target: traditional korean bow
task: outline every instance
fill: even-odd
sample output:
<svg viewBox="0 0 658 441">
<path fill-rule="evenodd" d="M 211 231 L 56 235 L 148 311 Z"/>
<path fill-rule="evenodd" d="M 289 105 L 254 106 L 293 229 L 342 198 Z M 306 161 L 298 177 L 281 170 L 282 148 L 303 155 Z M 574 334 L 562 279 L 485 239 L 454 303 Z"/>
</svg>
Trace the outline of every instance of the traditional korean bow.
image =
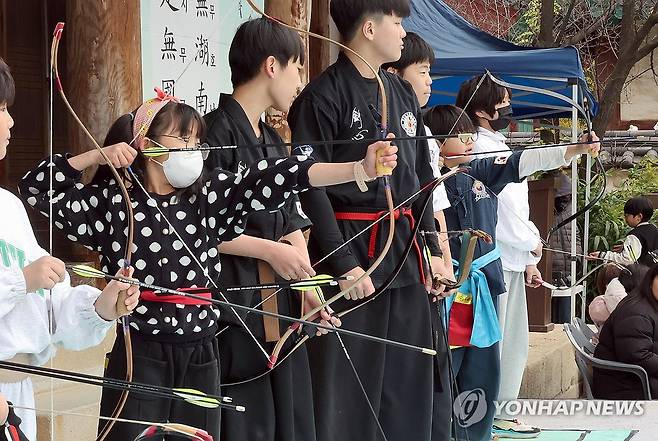
<svg viewBox="0 0 658 441">
<path fill-rule="evenodd" d="M 587 133 L 592 133 L 591 105 L 581 90 L 580 97 L 583 103 L 582 107 L 579 102 L 556 92 L 530 86 L 510 83 L 496 77 L 487 70 L 486 74 L 493 82 L 507 88 L 529 92 L 537 93 L 559 99 L 566 102 L 579 112 L 585 120 L 587 127 Z M 597 176 L 593 180 L 599 177 L 602 181 L 601 187 L 599 193 L 582 208 L 566 218 L 556 225 L 551 227 L 545 240 L 540 238 L 543 244 L 548 245 L 550 238 L 556 231 L 593 208 L 601 199 L 604 196 L 606 187 L 606 176 L 605 169 L 598 155 L 593 155 L 599 172 Z"/>
<path fill-rule="evenodd" d="M 58 50 L 65 23 L 59 22 L 55 27 L 51 49 L 51 67 L 57 90 L 68 111 L 109 167 L 123 196 L 127 220 L 127 235 L 124 247 L 124 257 L 123 261 L 124 273 L 127 276 L 130 265 L 133 245 L 134 225 L 133 210 L 129 194 L 122 177 L 88 129 L 80 119 L 68 100 L 60 79 L 58 67 Z M 121 292 L 117 302 L 117 311 L 121 319 L 126 355 L 126 381 L 131 382 L 133 374 L 133 362 L 132 345 L 129 326 L 128 312 L 125 306 L 126 292 Z M 121 413 L 128 397 L 128 388 L 121 392 L 120 397 L 107 423 L 97 436 L 97 441 L 104 440 L 114 425 L 116 417 Z"/>
</svg>

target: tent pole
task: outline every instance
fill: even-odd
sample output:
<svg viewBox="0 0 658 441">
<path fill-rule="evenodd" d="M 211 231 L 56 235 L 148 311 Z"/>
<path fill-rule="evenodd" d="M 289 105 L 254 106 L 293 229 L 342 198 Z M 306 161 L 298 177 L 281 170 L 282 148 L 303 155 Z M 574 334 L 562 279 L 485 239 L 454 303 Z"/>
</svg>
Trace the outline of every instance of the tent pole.
<svg viewBox="0 0 658 441">
<path fill-rule="evenodd" d="M 570 226 L 571 230 L 571 282 L 578 280 L 575 254 L 577 254 L 577 224 L 576 219 L 573 219 Z M 571 179 L 572 195 L 571 204 L 572 214 L 577 212 L 578 181 L 577 158 L 573 158 L 571 165 Z M 572 107 L 572 129 L 571 134 L 572 142 L 577 141 L 578 133 L 578 115 L 576 107 Z M 574 286 L 571 291 L 570 302 L 570 316 L 572 320 L 576 315 L 575 310 L 577 293 L 573 290 Z M 572 85 L 572 98 L 574 101 L 578 99 L 578 84 Z"/>
<path fill-rule="evenodd" d="M 589 203 L 591 195 L 591 180 L 592 158 L 588 153 L 586 156 L 586 171 L 585 180 L 586 184 L 585 191 L 585 197 L 584 204 Z M 590 216 L 590 212 L 589 210 L 584 213 L 583 242 L 583 249 L 582 251 L 583 255 L 588 255 Z M 584 321 L 585 317 L 587 284 L 584 280 L 582 296 L 582 301 L 583 307 L 581 311 L 581 317 Z M 583 266 L 583 275 L 587 272 L 587 261 L 583 256 L 582 260 Z"/>
</svg>

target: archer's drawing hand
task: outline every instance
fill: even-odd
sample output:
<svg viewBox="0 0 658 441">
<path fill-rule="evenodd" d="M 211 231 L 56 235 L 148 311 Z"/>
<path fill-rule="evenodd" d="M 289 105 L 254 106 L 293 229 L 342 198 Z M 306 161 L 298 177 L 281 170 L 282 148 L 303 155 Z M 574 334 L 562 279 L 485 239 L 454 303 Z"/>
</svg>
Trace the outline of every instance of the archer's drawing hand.
<svg viewBox="0 0 658 441">
<path fill-rule="evenodd" d="M 271 241 L 270 246 L 266 253 L 265 259 L 278 275 L 287 280 L 301 280 L 315 276 L 315 272 L 305 256 L 295 247 L 284 243 Z"/>
<path fill-rule="evenodd" d="M 40 289 L 52 289 L 56 284 L 64 281 L 65 277 L 65 265 L 63 261 L 54 257 L 47 255 L 36 260 L 23 268 L 23 273 L 26 285 L 26 293 L 34 292 Z"/>
<path fill-rule="evenodd" d="M 542 285 L 543 280 L 541 274 L 536 265 L 527 265 L 525 273 L 526 279 L 525 284 L 530 287 L 536 288 Z"/>
<path fill-rule="evenodd" d="M 334 311 L 328 306 L 326 307 L 316 314 L 309 318 L 309 321 L 316 321 L 319 317 L 319 324 L 330 327 L 339 327 L 342 325 L 341 320 L 337 317 L 332 315 Z M 307 291 L 304 296 L 305 310 L 311 310 L 316 308 L 323 303 L 315 291 Z M 328 329 L 322 329 L 318 328 L 315 336 L 320 336 L 328 333 Z"/>
<path fill-rule="evenodd" d="M 446 285 L 441 282 L 446 281 L 450 283 L 455 283 L 454 274 L 451 268 L 447 270 L 445 262 L 442 257 L 432 256 L 431 259 L 431 266 L 433 273 L 431 276 L 426 278 L 426 289 L 428 293 L 432 298 L 432 301 L 435 302 L 441 298 L 445 298 L 453 294 L 457 290 L 453 289 L 448 289 Z"/>
<path fill-rule="evenodd" d="M 121 142 L 107 147 L 104 147 L 103 150 L 115 168 L 123 168 L 131 165 L 137 156 L 137 150 L 132 147 L 125 142 Z M 97 164 L 105 166 L 106 162 L 102 156 L 98 152 Z"/>
<path fill-rule="evenodd" d="M 362 299 L 371 295 L 375 292 L 375 289 L 371 279 L 369 276 L 365 277 L 357 283 L 354 282 L 366 272 L 359 266 L 347 272 L 342 276 L 352 276 L 353 280 L 347 280 L 339 281 L 339 285 L 342 291 L 350 287 L 350 290 L 345 294 L 345 298 L 353 300 Z"/>
</svg>

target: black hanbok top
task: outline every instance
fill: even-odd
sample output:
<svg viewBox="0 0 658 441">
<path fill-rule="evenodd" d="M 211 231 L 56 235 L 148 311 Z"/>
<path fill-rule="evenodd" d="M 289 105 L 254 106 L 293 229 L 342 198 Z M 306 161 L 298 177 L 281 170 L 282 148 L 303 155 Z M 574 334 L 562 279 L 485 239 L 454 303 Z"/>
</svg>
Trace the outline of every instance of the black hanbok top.
<svg viewBox="0 0 658 441">
<path fill-rule="evenodd" d="M 217 109 L 204 116 L 208 126 L 206 140 L 209 145 L 248 145 L 255 146 L 227 150 L 212 150 L 204 165 L 210 170 L 220 168 L 236 173 L 261 160 L 288 157 L 288 150 L 284 147 L 276 147 L 260 148 L 256 146 L 263 143 L 278 143 L 282 141 L 276 130 L 261 121 L 259 125 L 262 139 L 258 139 L 242 107 L 232 96 L 221 94 Z M 277 241 L 286 235 L 309 227 L 311 222 L 301 209 L 301 205 L 297 197 L 293 195 L 280 210 L 254 213 L 249 217 L 245 227 L 244 234 L 268 240 Z M 227 285 L 251 285 L 259 283 L 257 260 L 252 258 L 219 253 L 223 271 L 222 280 Z M 232 301 L 251 306 L 260 302 L 260 296 L 254 291 L 240 291 L 230 296 Z M 238 323 L 233 314 L 225 314 L 222 318 L 222 322 Z M 282 314 L 291 312 L 286 310 L 281 310 Z M 262 322 L 259 316 L 254 318 Z"/>
<path fill-rule="evenodd" d="M 293 104 L 288 119 L 293 135 L 293 140 L 305 142 L 342 139 L 360 140 L 378 137 L 381 107 L 376 79 L 365 79 L 342 51 L 337 61 L 305 88 Z M 383 181 L 378 179 L 367 184 L 370 191 L 362 193 L 353 182 L 311 192 L 300 196 L 304 209 L 313 223 L 309 245 L 312 261 L 325 256 L 363 229 L 366 224 L 362 221 L 335 221 L 334 212 L 374 211 L 387 210 Z M 398 136 L 424 136 L 425 131 L 418 102 L 410 84 L 396 75 L 380 70 L 388 100 L 388 131 Z M 394 201 L 396 205 L 406 199 L 433 179 L 428 146 L 425 141 L 398 141 L 398 164 L 391 178 Z M 327 259 L 329 270 L 336 275 L 341 275 L 357 266 L 367 268 L 371 262 L 368 256 L 369 235 L 365 234 Z M 293 153 L 304 152 L 323 162 L 342 162 L 360 160 L 365 156 L 368 143 L 327 146 L 320 144 L 296 148 Z M 410 234 L 408 219 L 401 217 L 397 223 L 396 237 L 388 257 L 371 276 L 376 287 L 386 278 L 399 259 Z M 410 256 L 391 287 L 399 287 L 417 283 L 420 279 L 416 257 Z M 436 231 L 431 207 L 420 219 L 420 204 L 417 198 L 410 202 L 416 221 L 422 223 L 421 230 Z M 386 239 L 387 222 L 383 222 L 377 244 L 377 256 Z M 428 245 L 433 255 L 441 255 L 436 237 L 428 235 Z"/>
</svg>

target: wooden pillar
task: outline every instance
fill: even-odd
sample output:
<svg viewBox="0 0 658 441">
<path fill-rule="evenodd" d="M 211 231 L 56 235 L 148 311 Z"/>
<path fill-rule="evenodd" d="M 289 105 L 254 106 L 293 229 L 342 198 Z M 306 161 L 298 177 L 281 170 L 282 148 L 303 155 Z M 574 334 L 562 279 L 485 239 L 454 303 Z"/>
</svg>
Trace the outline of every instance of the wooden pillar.
<svg viewBox="0 0 658 441">
<path fill-rule="evenodd" d="M 556 178 L 552 177 L 534 181 L 529 181 L 529 193 L 530 219 L 537 227 L 541 236 L 546 237 L 549 229 L 554 223 L 554 207 L 555 189 L 557 182 Z M 529 328 L 530 332 L 550 332 L 554 327 L 551 317 L 551 290 L 544 287 L 534 288 L 527 287 L 526 290 Z M 550 280 L 552 273 L 552 253 L 544 252 L 541 260 L 537 266 L 545 280 Z"/>
<path fill-rule="evenodd" d="M 6 12 L 6 0 L 0 0 L 0 55 L 6 62 L 7 54 L 6 46 L 7 44 L 7 38 L 6 31 L 7 33 Z M 0 161 L 0 186 L 6 188 L 8 187 L 7 176 L 7 161 Z"/>
<path fill-rule="evenodd" d="M 311 13 L 309 0 L 265 0 L 265 12 L 269 15 L 295 27 L 295 28 L 308 30 L 310 26 L 310 17 Z M 267 113 L 266 121 L 277 130 L 284 140 L 290 140 L 290 130 L 288 126 L 285 113 L 270 109 Z M 306 61 L 305 68 L 302 75 L 302 84 L 306 84 L 308 80 L 309 40 L 308 36 L 303 35 L 306 51 Z"/>
<path fill-rule="evenodd" d="M 121 114 L 131 111 L 141 103 L 142 94 L 141 67 L 140 2 L 131 0 L 95 1 L 81 0 L 67 0 L 66 7 L 67 24 L 63 33 L 68 53 L 66 60 L 60 60 L 60 69 L 66 69 L 68 81 L 64 85 L 64 89 L 73 107 L 95 138 L 101 145 L 109 127 Z M 94 147 L 73 120 L 69 119 L 69 133 L 71 144 L 71 151 L 75 153 L 82 152 Z"/>
<path fill-rule="evenodd" d="M 331 43 L 313 37 L 309 43 L 309 56 L 308 60 L 309 70 L 309 78 L 312 80 L 325 70 L 331 64 Z M 312 4 L 311 31 L 318 34 L 331 37 L 332 31 L 330 12 L 329 6 L 330 0 L 314 0 Z"/>
<path fill-rule="evenodd" d="M 109 128 L 119 116 L 132 110 L 140 104 L 142 99 L 140 2 L 131 0 L 96 1 L 79 0 L 66 0 L 66 21 L 62 44 L 66 46 L 65 54 L 60 49 L 59 74 L 66 74 L 63 84 L 64 90 L 78 116 L 101 146 Z M 68 151 L 74 154 L 83 152 L 94 148 L 91 142 L 71 117 L 66 113 L 68 128 Z M 75 261 L 95 260 L 95 254 L 77 245 L 66 257 Z M 93 175 L 95 169 L 86 170 L 86 178 Z M 56 101 L 61 99 L 55 95 Z"/>
</svg>

